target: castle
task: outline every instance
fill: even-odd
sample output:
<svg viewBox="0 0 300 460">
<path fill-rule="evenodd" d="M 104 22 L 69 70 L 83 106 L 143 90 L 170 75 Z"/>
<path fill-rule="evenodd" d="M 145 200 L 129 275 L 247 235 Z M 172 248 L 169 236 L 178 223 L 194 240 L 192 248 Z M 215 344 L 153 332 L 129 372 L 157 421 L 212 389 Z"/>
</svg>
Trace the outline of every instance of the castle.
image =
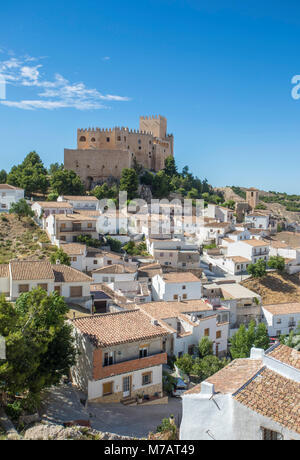
<svg viewBox="0 0 300 460">
<path fill-rule="evenodd" d="M 173 135 L 167 135 L 167 118 L 160 116 L 154 116 L 150 117 L 140 117 L 140 130 L 134 130 L 126 128 L 116 127 L 112 129 L 79 129 L 77 132 L 77 149 L 65 149 L 64 154 L 64 165 L 66 169 L 75 171 L 84 183 L 87 189 L 90 189 L 92 185 L 103 182 L 110 177 L 120 179 L 123 169 L 132 167 L 135 161 L 147 169 L 157 172 L 165 167 L 165 159 L 169 156 L 174 154 L 174 140 Z"/>
</svg>

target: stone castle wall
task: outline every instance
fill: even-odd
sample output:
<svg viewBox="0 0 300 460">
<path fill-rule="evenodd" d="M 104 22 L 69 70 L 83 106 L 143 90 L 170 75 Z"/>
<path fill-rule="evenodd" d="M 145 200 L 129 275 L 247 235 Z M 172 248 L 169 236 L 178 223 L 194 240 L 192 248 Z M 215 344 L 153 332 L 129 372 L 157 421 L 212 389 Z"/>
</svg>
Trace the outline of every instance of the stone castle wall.
<svg viewBox="0 0 300 460">
<path fill-rule="evenodd" d="M 164 168 L 165 164 L 165 160 L 168 156 L 173 155 L 173 135 L 167 135 L 167 120 L 163 117 L 160 116 L 156 117 L 140 117 L 140 130 L 129 130 L 128 128 L 118 127 L 111 129 L 79 129 L 77 132 L 77 149 L 65 149 L 64 160 L 65 168 L 73 170 L 78 174 L 88 188 L 92 183 L 101 182 L 111 176 L 120 179 L 123 169 L 132 166 L 134 159 L 145 168 L 156 172 Z"/>
</svg>

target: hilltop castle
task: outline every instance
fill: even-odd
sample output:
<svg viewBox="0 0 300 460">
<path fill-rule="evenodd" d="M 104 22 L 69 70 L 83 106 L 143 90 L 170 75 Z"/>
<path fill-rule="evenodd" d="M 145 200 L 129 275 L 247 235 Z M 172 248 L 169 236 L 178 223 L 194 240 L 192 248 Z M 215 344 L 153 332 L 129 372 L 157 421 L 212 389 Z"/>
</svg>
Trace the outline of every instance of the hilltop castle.
<svg viewBox="0 0 300 460">
<path fill-rule="evenodd" d="M 75 171 L 80 177 L 87 188 L 98 182 L 104 181 L 110 177 L 120 178 L 123 169 L 132 167 L 134 160 L 145 168 L 156 172 L 164 168 L 165 164 L 165 160 L 168 156 L 173 155 L 174 141 L 173 135 L 167 135 L 167 118 L 160 116 L 154 116 L 150 117 L 140 117 L 140 130 L 134 130 L 122 127 L 116 127 L 112 129 L 79 129 L 77 132 L 77 150 L 65 149 L 64 156 L 64 165 L 66 169 Z"/>
</svg>

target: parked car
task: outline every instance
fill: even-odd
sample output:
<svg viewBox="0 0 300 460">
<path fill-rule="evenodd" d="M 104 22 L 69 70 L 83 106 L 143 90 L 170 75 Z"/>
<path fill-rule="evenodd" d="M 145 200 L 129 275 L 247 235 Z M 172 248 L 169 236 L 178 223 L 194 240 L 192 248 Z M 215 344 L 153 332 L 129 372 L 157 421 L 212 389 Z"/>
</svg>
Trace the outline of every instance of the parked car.
<svg viewBox="0 0 300 460">
<path fill-rule="evenodd" d="M 172 394 L 175 397 L 181 397 L 184 392 L 187 391 L 188 387 L 187 385 L 182 379 L 178 378 L 174 384 Z"/>
</svg>

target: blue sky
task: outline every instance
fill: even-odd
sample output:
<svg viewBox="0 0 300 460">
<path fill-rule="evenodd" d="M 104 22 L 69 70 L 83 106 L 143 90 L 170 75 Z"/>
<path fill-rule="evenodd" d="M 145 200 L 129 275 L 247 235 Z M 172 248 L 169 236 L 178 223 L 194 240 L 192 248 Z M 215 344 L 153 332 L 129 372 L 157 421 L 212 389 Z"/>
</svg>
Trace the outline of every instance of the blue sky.
<svg viewBox="0 0 300 460">
<path fill-rule="evenodd" d="M 291 98 L 292 76 L 300 74 L 300 4 L 296 1 L 220 1 L 168 0 L 114 1 L 40 1 L 9 1 L 1 5 L 0 51 L 0 70 L 7 78 L 6 99 L 0 101 L 1 168 L 10 169 L 12 165 L 20 162 L 29 151 L 36 150 L 47 164 L 63 160 L 63 149 L 76 147 L 76 128 L 123 126 L 137 128 L 140 115 L 162 114 L 168 118 L 168 131 L 175 134 L 175 155 L 180 168 L 188 164 L 192 172 L 216 186 L 235 185 L 249 186 L 300 194 L 299 175 L 300 133 L 300 100 Z"/>
</svg>

